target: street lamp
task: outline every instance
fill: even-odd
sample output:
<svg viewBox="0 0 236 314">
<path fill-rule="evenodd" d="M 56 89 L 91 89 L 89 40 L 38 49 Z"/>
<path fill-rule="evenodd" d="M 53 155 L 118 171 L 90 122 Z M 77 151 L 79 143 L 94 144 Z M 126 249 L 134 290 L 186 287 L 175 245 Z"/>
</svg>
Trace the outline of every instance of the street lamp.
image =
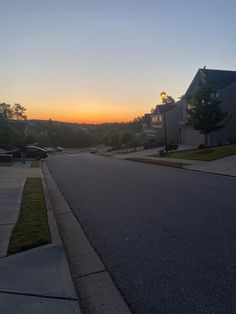
<svg viewBox="0 0 236 314">
<path fill-rule="evenodd" d="M 164 135 L 165 151 L 166 156 L 168 151 L 167 137 L 166 120 L 166 109 L 164 106 L 162 111 L 163 113 L 163 121 Z M 162 100 L 162 104 L 165 105 L 167 104 L 168 96 L 165 92 L 161 92 L 160 96 Z"/>
</svg>

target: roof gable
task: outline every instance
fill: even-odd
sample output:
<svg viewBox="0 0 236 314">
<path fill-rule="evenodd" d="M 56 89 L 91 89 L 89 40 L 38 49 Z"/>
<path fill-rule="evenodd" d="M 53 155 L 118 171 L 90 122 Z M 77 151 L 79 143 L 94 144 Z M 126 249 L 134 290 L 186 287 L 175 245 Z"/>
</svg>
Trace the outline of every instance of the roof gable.
<svg viewBox="0 0 236 314">
<path fill-rule="evenodd" d="M 210 80 L 211 78 L 213 82 L 217 89 L 220 90 L 225 88 L 236 82 L 236 71 L 215 70 L 208 69 L 200 69 L 205 75 L 209 76 Z"/>
<path fill-rule="evenodd" d="M 208 69 L 202 68 L 204 69 L 199 69 L 196 74 L 192 81 L 185 94 L 185 97 L 191 96 L 195 93 L 199 86 L 199 81 L 203 81 L 206 75 L 210 78 L 217 90 L 221 90 L 227 87 L 236 82 L 236 71 L 216 70 Z"/>
</svg>

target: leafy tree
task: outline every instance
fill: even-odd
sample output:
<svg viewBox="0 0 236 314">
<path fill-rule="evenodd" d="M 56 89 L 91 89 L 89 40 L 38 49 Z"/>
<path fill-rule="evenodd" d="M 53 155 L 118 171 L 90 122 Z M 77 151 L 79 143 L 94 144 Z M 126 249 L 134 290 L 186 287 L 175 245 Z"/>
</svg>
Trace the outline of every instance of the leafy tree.
<svg viewBox="0 0 236 314">
<path fill-rule="evenodd" d="M 12 120 L 24 120 L 27 118 L 25 114 L 26 109 L 22 106 L 20 104 L 16 104 L 12 106 L 10 104 L 2 103 L 0 105 L 0 146 L 2 147 L 9 148 L 13 146 L 19 146 L 25 139 L 25 134 L 17 130 L 16 126 L 13 125 Z"/>
<path fill-rule="evenodd" d="M 121 139 L 121 143 L 125 145 L 127 146 L 125 147 L 129 147 L 130 143 L 134 140 L 134 134 L 129 131 L 125 131 L 122 136 Z"/>
<path fill-rule="evenodd" d="M 113 131 L 108 137 L 106 141 L 105 140 L 105 144 L 108 146 L 110 146 L 114 147 L 119 145 L 120 143 L 120 135 L 118 131 Z"/>
<path fill-rule="evenodd" d="M 144 120 L 144 116 L 140 116 L 136 118 L 131 122 L 129 124 L 129 130 L 130 130 L 135 133 L 140 132 L 143 130 L 143 125 L 145 121 Z"/>
<path fill-rule="evenodd" d="M 9 120 L 13 119 L 16 120 L 23 120 L 27 119 L 26 113 L 25 115 L 26 110 L 24 107 L 19 104 L 14 104 L 12 107 L 10 104 L 2 103 L 0 105 L 0 118 L 6 119 Z"/>
<path fill-rule="evenodd" d="M 141 142 L 137 136 L 134 136 L 134 137 L 130 143 L 130 145 L 129 143 L 130 147 L 134 148 L 136 152 L 138 146 L 142 143 Z"/>
<path fill-rule="evenodd" d="M 4 103 L 0 103 L 0 119 L 3 120 L 3 119 L 8 120 L 12 118 L 12 113 L 13 115 L 11 105 Z"/>
<path fill-rule="evenodd" d="M 193 126 L 193 128 L 200 131 L 200 133 L 205 135 L 205 145 L 207 145 L 207 135 L 214 131 L 219 130 L 223 128 L 230 118 L 227 113 L 222 111 L 220 104 L 221 102 L 218 97 L 216 88 L 214 86 L 213 82 L 207 76 L 204 82 L 199 81 L 199 87 L 197 91 L 193 96 L 189 98 L 189 105 L 187 111 L 189 115 L 189 119 L 188 120 L 189 124 Z"/>
<path fill-rule="evenodd" d="M 19 120 L 26 120 L 27 118 L 26 113 L 25 115 L 26 109 L 24 107 L 19 104 L 14 104 L 11 109 L 12 111 L 12 119 Z"/>
</svg>

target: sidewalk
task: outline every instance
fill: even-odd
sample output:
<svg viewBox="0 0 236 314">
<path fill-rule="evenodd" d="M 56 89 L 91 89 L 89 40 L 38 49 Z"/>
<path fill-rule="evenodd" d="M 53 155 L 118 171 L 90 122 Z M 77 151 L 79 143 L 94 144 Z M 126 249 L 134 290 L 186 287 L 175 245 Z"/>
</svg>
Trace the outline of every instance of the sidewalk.
<svg viewBox="0 0 236 314">
<path fill-rule="evenodd" d="M 68 265 L 60 239 L 57 233 L 57 229 L 47 196 L 46 197 L 46 203 L 49 211 L 48 214 L 50 229 L 53 243 L 16 254 L 7 256 L 7 250 L 11 234 L 18 217 L 20 209 L 21 197 L 26 177 L 42 177 L 41 169 L 37 168 L 30 168 L 31 161 L 23 165 L 18 163 L 11 167 L 0 167 L 0 197 L 1 199 L 0 206 L 0 303 L 1 313 L 8 314 L 30 314 L 34 313 L 41 314 L 80 313 L 79 305 L 72 281 Z"/>
<path fill-rule="evenodd" d="M 159 155 L 159 151 L 164 149 L 164 147 L 157 147 L 155 148 L 145 149 L 129 152 L 124 151 L 126 150 L 120 151 L 114 151 L 110 153 L 112 157 L 120 159 L 124 159 L 136 157 L 145 157 L 145 158 L 151 155 L 155 155 L 153 154 Z M 180 145 L 177 150 L 178 151 L 195 148 L 193 146 L 185 145 Z"/>
<path fill-rule="evenodd" d="M 205 172 L 223 175 L 231 176 L 236 177 L 236 155 L 230 156 L 216 160 L 212 161 L 207 161 L 191 160 L 176 158 L 158 157 L 159 151 L 162 148 L 153 148 L 155 149 L 145 150 L 124 154 L 112 154 L 110 157 L 121 159 L 125 159 L 134 158 L 138 161 L 139 157 L 141 162 L 143 158 L 147 161 L 159 161 L 161 165 L 163 163 L 173 163 L 173 167 L 176 164 L 180 164 L 182 168 L 190 170 Z M 185 146 L 181 145 L 178 150 L 183 150 L 190 147 Z M 156 154 L 157 156 L 151 156 Z"/>
<path fill-rule="evenodd" d="M 205 162 L 197 164 L 193 164 L 183 167 L 190 170 L 192 170 L 206 172 L 224 175 L 232 176 L 236 177 L 236 155 L 232 155 L 227 157 L 212 161 L 208 162 Z"/>
</svg>

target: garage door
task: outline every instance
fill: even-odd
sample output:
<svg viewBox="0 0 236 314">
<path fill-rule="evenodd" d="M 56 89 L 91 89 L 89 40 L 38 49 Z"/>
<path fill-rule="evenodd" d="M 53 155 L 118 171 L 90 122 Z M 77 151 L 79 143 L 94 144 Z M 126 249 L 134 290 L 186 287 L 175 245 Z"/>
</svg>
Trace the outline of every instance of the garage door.
<svg viewBox="0 0 236 314">
<path fill-rule="evenodd" d="M 190 145 L 198 146 L 198 145 L 203 143 L 205 142 L 204 137 L 205 136 L 201 134 L 197 131 L 192 128 L 184 128 L 183 133 L 184 137 L 183 140 L 183 144 Z"/>
</svg>

